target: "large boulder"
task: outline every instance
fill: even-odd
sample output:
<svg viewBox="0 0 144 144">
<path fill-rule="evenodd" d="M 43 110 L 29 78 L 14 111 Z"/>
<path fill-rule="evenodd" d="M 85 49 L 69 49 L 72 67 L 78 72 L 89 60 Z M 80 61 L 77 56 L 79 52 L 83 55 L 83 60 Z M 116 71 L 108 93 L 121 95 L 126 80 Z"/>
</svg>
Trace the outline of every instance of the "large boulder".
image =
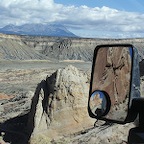
<svg viewBox="0 0 144 144">
<path fill-rule="evenodd" d="M 33 139 L 38 136 L 38 134 L 42 133 L 51 139 L 53 139 L 57 138 L 61 136 L 72 134 L 80 131 L 84 131 L 85 129 L 90 128 L 94 124 L 94 120 L 90 118 L 87 111 L 87 107 L 89 91 L 89 80 L 87 76 L 87 75 L 82 72 L 81 72 L 76 68 L 70 65 L 63 69 L 59 69 L 49 77 L 45 80 L 41 82 L 38 86 L 32 101 L 31 110 L 29 114 L 28 125 L 28 130 L 31 134 L 32 133 L 31 139 Z"/>
</svg>

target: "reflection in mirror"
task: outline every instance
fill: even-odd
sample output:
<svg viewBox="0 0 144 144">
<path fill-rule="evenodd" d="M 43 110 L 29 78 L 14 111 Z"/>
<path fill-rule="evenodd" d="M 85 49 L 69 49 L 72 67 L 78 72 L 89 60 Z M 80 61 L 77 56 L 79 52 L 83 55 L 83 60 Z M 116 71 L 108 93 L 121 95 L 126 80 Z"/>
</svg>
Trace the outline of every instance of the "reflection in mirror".
<svg viewBox="0 0 144 144">
<path fill-rule="evenodd" d="M 96 51 L 96 53 L 94 57 L 93 69 L 91 81 L 92 81 L 91 86 L 91 91 L 94 95 L 98 94 L 93 92 L 97 90 L 104 91 L 109 95 L 111 103 L 111 107 L 109 112 L 104 118 L 112 120 L 123 121 L 126 119 L 128 107 L 130 88 L 131 72 L 132 66 L 133 48 L 129 46 L 124 46 L 119 45 L 121 46 L 107 46 L 99 47 Z M 101 94 L 99 94 L 100 99 L 95 102 L 96 107 L 97 105 L 100 110 L 103 104 L 101 100 Z M 92 102 L 91 102 L 94 97 L 98 99 L 98 96 L 94 96 L 90 98 L 90 105 L 89 103 L 90 106 Z M 94 103 L 90 108 L 94 109 L 93 110 L 92 112 L 94 115 L 94 110 L 98 108 L 93 108 Z M 98 106 L 97 102 L 101 104 L 101 106 Z M 95 114 L 96 117 L 99 114 Z"/>
<path fill-rule="evenodd" d="M 90 100 L 90 108 L 93 114 L 94 115 L 98 117 L 99 117 L 105 114 L 107 106 L 106 96 L 105 96 L 103 92 L 99 91 L 96 91 L 91 95 Z"/>
</svg>

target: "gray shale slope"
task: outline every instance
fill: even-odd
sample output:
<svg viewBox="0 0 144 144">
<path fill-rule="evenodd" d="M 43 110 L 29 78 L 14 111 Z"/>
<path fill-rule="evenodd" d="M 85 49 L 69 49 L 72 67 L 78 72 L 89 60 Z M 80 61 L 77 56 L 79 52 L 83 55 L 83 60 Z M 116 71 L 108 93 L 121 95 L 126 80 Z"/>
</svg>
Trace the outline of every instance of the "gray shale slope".
<svg viewBox="0 0 144 144">
<path fill-rule="evenodd" d="M 44 59 L 48 59 L 52 61 L 59 60 L 75 60 L 92 61 L 93 53 L 95 47 L 100 44 L 121 43 L 127 43 L 132 44 L 136 47 L 137 47 L 141 56 L 141 58 L 143 58 L 144 52 L 143 53 L 144 43 L 144 39 L 136 38 L 138 39 L 100 39 L 80 38 L 76 38 L 56 37 L 45 37 L 39 36 L 35 37 L 29 36 L 22 36 L 10 35 L 0 34 L 0 59 L 10 60 L 19 60 Z"/>
<path fill-rule="evenodd" d="M 124 43 L 128 44 L 132 44 L 136 47 L 137 47 L 142 58 L 143 58 L 144 51 L 143 53 L 144 43 L 144 39 L 136 38 L 138 39 L 99 39 L 81 38 L 73 38 L 47 37 L 22 37 L 22 41 L 28 46 L 34 49 L 44 55 L 50 57 L 48 58 L 53 58 L 59 60 L 77 60 L 92 61 L 94 48 L 98 45 L 103 44 L 120 43 L 118 44 Z"/>
<path fill-rule="evenodd" d="M 3 60 L 3 59 L 6 60 L 22 60 L 39 59 L 46 59 L 46 57 L 43 57 L 45 56 L 37 52 L 33 49 L 29 47 L 22 42 L 20 38 L 15 36 L 13 37 L 10 36 L 10 37 L 6 35 L 0 35 L 0 59 Z"/>
</svg>

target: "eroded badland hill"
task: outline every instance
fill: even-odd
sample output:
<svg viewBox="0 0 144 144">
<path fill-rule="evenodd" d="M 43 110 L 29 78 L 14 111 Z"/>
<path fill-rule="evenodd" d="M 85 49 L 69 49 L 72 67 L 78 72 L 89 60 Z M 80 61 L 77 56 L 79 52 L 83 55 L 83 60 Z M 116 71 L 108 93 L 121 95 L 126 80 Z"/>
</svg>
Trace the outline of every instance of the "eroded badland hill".
<svg viewBox="0 0 144 144">
<path fill-rule="evenodd" d="M 132 44 L 139 49 L 140 53 L 142 53 L 143 55 L 144 39 L 140 38 L 134 39 L 98 39 L 74 38 L 54 37 L 40 37 L 24 36 L 8 35 L 0 34 L 0 59 L 10 60 L 22 60 L 41 59 L 62 60 L 78 60 L 91 61 L 93 56 L 93 51 L 96 46 L 100 44 L 121 43 L 127 43 Z"/>
<path fill-rule="evenodd" d="M 141 93 L 143 93 L 143 74 L 142 72 L 144 52 L 143 53 L 144 45 L 144 39 L 97 39 L 75 38 L 49 37 L 39 37 L 21 36 L 0 34 L 0 118 L 0 131 L 4 133 L 3 140 L 13 144 L 25 144 L 29 142 L 33 144 L 54 143 L 88 143 L 92 144 L 105 143 L 115 143 L 120 144 L 127 140 L 128 130 L 135 125 L 131 124 L 121 125 L 109 125 L 100 123 L 98 127 L 94 127 L 95 120 L 90 118 L 87 111 L 87 105 L 89 90 L 91 67 L 94 49 L 98 44 L 121 43 L 129 43 L 137 47 L 141 57 L 140 61 L 141 73 Z"/>
</svg>

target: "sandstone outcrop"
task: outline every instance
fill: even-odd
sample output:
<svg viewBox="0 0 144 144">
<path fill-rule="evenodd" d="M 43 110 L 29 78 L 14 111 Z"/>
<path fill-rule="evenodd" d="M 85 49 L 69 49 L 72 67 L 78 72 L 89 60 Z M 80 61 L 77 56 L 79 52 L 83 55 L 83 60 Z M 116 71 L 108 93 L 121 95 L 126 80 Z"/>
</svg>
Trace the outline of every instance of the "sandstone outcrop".
<svg viewBox="0 0 144 144">
<path fill-rule="evenodd" d="M 38 86 L 34 97 L 33 97 L 31 110 L 29 114 L 28 125 L 29 130 L 32 134 L 32 139 L 40 133 L 44 133 L 47 137 L 55 139 L 56 138 L 60 136 L 72 134 L 76 132 L 82 131 L 92 126 L 94 122 L 94 120 L 89 117 L 88 114 L 87 109 L 87 105 L 89 89 L 89 84 L 88 80 L 87 75 L 81 72 L 76 68 L 70 65 L 63 69 L 59 69 L 52 75 L 45 80 L 47 81 L 42 81 Z"/>
</svg>

